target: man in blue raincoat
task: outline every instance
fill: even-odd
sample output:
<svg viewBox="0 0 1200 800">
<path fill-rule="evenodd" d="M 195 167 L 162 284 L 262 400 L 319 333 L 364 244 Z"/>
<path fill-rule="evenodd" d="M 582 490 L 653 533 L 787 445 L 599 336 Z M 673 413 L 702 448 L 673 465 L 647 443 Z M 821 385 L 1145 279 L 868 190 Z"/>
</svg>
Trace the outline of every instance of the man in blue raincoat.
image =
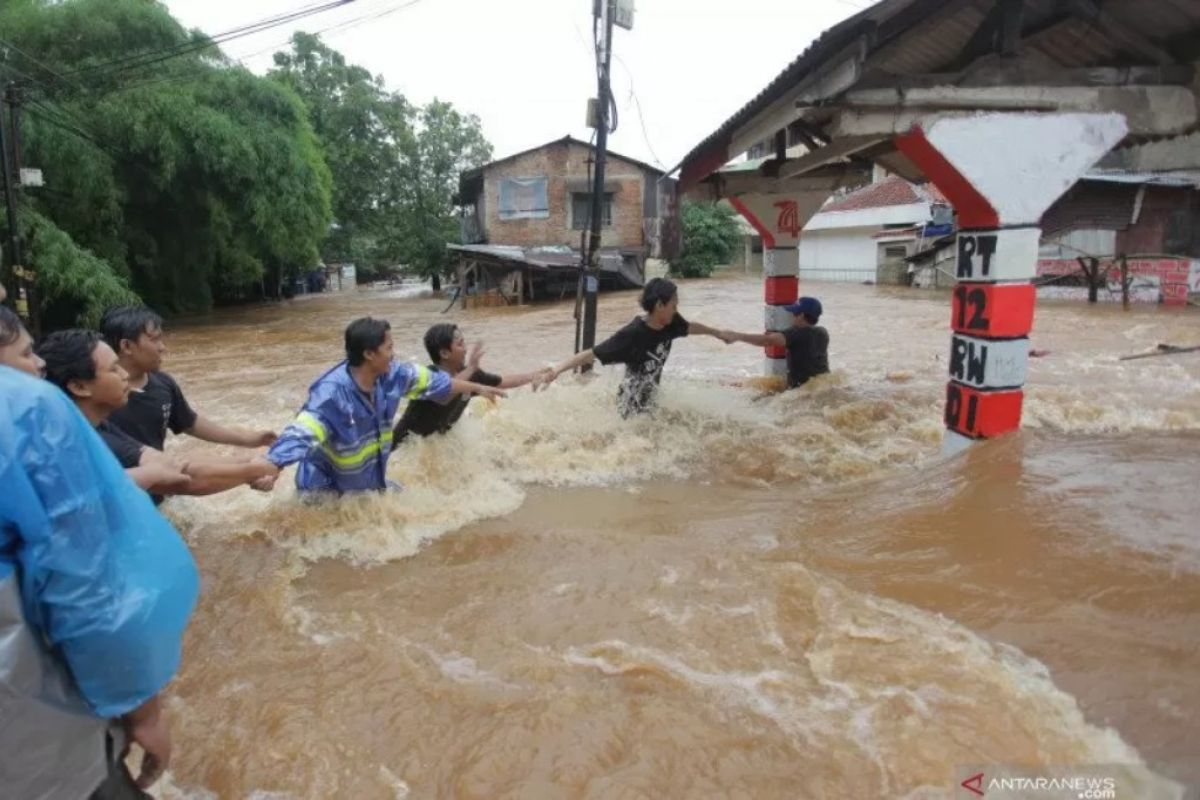
<svg viewBox="0 0 1200 800">
<path fill-rule="evenodd" d="M 299 461 L 295 484 L 301 492 L 329 492 L 338 493 L 386 490 L 386 465 L 392 449 L 392 421 L 401 402 L 407 398 L 447 402 L 453 395 L 471 393 L 490 398 L 505 397 L 503 390 L 453 378 L 446 373 L 395 360 L 389 322 L 368 317 L 353 321 L 345 330 L 346 359 L 323 374 L 310 387 L 308 400 L 294 421 L 284 429 L 265 457 L 276 469 L 275 475 L 254 485 L 268 489 L 282 468 Z"/>
<path fill-rule="evenodd" d="M 198 572 L 185 544 L 149 500 L 129 479 L 100 437 L 65 394 L 47 382 L 0 364 L 0 600 L 0 792 L 4 797 L 79 800 L 90 798 L 139 797 L 165 771 L 171 752 L 170 734 L 159 697 L 179 666 L 183 633 L 198 595 Z M 131 741 L 147 753 L 136 786 L 120 759 Z"/>
</svg>

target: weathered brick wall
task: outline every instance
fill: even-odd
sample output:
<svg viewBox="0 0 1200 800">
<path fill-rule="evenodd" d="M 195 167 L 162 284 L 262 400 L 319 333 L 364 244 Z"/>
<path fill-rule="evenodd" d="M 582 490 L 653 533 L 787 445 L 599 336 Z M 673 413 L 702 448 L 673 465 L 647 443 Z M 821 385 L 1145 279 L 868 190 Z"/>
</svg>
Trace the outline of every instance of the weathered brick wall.
<svg viewBox="0 0 1200 800">
<path fill-rule="evenodd" d="M 580 190 L 587 179 L 589 150 L 586 146 L 557 142 L 549 146 L 487 169 L 484 178 L 486 235 L 489 243 L 526 246 L 563 245 L 579 248 L 582 232 L 571 227 L 571 196 L 573 183 Z M 641 248 L 644 244 L 642 220 L 643 190 L 643 171 L 637 165 L 609 156 L 606 168 L 606 186 L 614 188 L 613 226 L 602 229 L 602 247 Z M 526 178 L 548 176 L 549 218 L 504 220 L 499 218 L 499 180 L 508 177 Z"/>
<path fill-rule="evenodd" d="M 1128 260 L 1128 271 L 1135 279 L 1132 284 L 1130 295 L 1133 302 L 1162 303 L 1166 305 L 1186 305 L 1190 294 L 1200 290 L 1200 261 L 1180 257 L 1146 259 L 1132 258 Z M 1070 275 L 1079 271 L 1079 264 L 1074 259 L 1040 259 L 1037 265 L 1038 278 Z M 1100 259 L 1101 270 L 1108 268 L 1108 285 L 1099 292 L 1099 299 L 1106 301 L 1120 300 L 1120 269 L 1114 259 Z M 1064 286 L 1051 282 L 1039 287 L 1038 295 L 1066 299 L 1086 299 L 1087 291 L 1085 286 Z"/>
</svg>

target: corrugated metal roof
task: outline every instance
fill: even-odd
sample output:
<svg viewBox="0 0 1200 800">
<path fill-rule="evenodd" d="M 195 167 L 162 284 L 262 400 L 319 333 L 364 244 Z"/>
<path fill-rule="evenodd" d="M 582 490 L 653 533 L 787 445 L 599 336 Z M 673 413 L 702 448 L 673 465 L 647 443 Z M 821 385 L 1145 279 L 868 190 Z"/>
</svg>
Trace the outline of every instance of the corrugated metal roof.
<svg viewBox="0 0 1200 800">
<path fill-rule="evenodd" d="M 1145 185 L 1151 185 L 1177 187 L 1200 187 L 1200 171 L 1186 171 L 1162 172 L 1119 172 L 1095 171 L 1085 174 L 1081 180 L 1085 181 Z"/>
</svg>

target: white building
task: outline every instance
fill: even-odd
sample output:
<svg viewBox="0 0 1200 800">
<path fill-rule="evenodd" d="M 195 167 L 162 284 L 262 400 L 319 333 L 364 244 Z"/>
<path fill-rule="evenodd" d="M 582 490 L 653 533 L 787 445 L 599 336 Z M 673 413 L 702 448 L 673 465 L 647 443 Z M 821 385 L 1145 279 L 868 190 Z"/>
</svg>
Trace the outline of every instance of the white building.
<svg viewBox="0 0 1200 800">
<path fill-rule="evenodd" d="M 906 283 L 907 267 L 904 259 L 920 248 L 926 227 L 932 224 L 949 225 L 953 216 L 947 201 L 932 184 L 918 186 L 893 175 L 842 196 L 831 198 L 803 229 L 799 246 L 800 279 L 862 283 Z"/>
</svg>

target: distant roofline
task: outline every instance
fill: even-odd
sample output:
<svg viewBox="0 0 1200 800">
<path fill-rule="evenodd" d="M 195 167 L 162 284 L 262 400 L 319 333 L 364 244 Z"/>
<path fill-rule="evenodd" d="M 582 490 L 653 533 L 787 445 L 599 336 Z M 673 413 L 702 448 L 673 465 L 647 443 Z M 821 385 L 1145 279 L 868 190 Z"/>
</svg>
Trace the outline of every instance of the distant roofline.
<svg viewBox="0 0 1200 800">
<path fill-rule="evenodd" d="M 461 175 L 461 179 L 466 179 L 482 172 L 492 167 L 557 144 L 576 144 L 593 149 L 594 145 L 588 142 L 577 139 L 571 135 L 567 136 L 544 143 L 492 161 L 470 170 L 465 170 Z M 642 161 L 609 150 L 607 155 L 636 165 L 646 170 L 661 176 L 667 175 L 666 170 L 654 166 Z"/>
</svg>

